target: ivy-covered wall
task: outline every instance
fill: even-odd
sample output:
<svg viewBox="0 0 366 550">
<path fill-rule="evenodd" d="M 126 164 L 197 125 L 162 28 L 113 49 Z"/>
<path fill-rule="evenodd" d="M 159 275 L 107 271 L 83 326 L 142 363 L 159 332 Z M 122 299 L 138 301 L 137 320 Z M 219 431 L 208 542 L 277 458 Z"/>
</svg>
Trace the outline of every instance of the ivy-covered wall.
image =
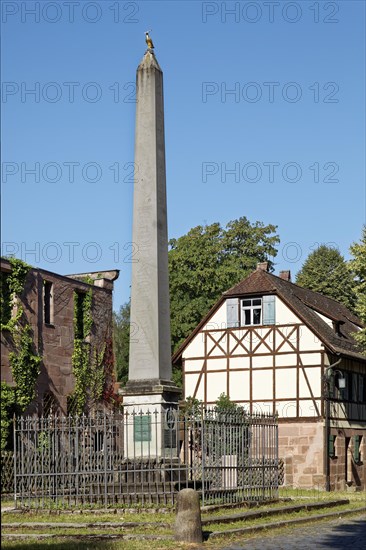
<svg viewBox="0 0 366 550">
<path fill-rule="evenodd" d="M 21 305 L 24 324 L 29 327 L 22 336 L 31 338 L 29 345 L 38 359 L 35 393 L 26 410 L 29 414 L 42 412 L 45 397 L 51 393 L 54 397 L 54 406 L 62 414 L 86 412 L 88 408 L 101 402 L 110 403 L 114 398 L 113 388 L 114 380 L 113 351 L 111 347 L 112 331 L 112 298 L 113 282 L 96 276 L 88 281 L 71 278 L 35 268 L 29 268 L 21 295 Z M 17 386 L 11 364 L 12 354 L 15 350 L 14 336 L 5 328 L 1 333 L 1 381 L 11 387 Z M 52 285 L 52 323 L 44 323 L 44 294 L 45 280 Z M 85 314 L 89 319 L 84 321 L 85 334 L 78 334 L 76 314 L 78 296 L 84 296 Z M 77 350 L 83 349 L 82 371 L 88 375 L 83 379 L 78 371 Z M 11 272 L 12 268 L 8 260 L 1 259 L 1 270 L 6 276 Z M 73 411 L 67 409 L 68 402 L 74 406 Z M 27 354 L 26 341 L 22 342 L 23 348 Z"/>
</svg>

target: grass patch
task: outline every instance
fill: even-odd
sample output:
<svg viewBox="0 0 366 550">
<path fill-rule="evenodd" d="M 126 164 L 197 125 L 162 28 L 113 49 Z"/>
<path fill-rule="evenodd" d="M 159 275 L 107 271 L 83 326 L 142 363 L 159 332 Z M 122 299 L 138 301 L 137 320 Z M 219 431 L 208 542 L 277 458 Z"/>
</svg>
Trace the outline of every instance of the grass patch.
<svg viewBox="0 0 366 550">
<path fill-rule="evenodd" d="M 327 492 L 323 490 L 318 489 L 314 489 L 292 488 L 279 488 L 279 498 L 290 498 L 296 500 L 310 499 L 315 502 L 316 501 L 323 501 L 347 498 L 347 499 L 351 500 L 362 501 L 366 502 L 366 491 L 349 492 L 347 491 Z"/>
<path fill-rule="evenodd" d="M 143 523 L 147 522 L 152 523 L 174 523 L 175 514 L 171 513 L 157 513 L 153 515 L 149 513 L 143 513 L 135 514 L 129 513 L 107 514 L 91 514 L 87 512 L 71 514 L 64 514 L 60 513 L 56 514 L 47 512 L 26 511 L 21 513 L 6 512 L 2 514 L 2 522 L 20 524 L 24 522 L 60 523 L 82 523 L 109 522 L 136 522 Z"/>
<path fill-rule="evenodd" d="M 120 527 L 112 528 L 108 526 L 97 528 L 87 528 L 83 527 L 67 528 L 47 528 L 47 532 L 53 535 L 65 535 L 69 536 L 78 535 L 119 534 L 130 534 L 153 535 L 172 535 L 172 528 L 167 528 L 142 526 L 132 528 L 124 528 Z M 22 525 L 21 526 L 12 528 L 5 528 L 2 530 L 2 534 L 12 533 L 21 534 L 43 534 L 46 530 L 39 527 L 35 528 L 29 527 Z"/>
<path fill-rule="evenodd" d="M 164 550 L 168 548 L 187 549 L 187 545 L 175 543 L 171 540 L 163 540 L 93 539 L 81 538 L 90 535 L 162 535 L 172 535 L 175 518 L 175 512 L 162 513 L 145 511 L 138 513 L 131 513 L 128 508 L 96 513 L 91 510 L 77 510 L 73 513 L 51 510 L 32 510 L 21 513 L 3 512 L 1 522 L 15 524 L 5 529 L 3 533 L 34 534 L 50 533 L 58 537 L 32 539 L 26 538 L 20 540 L 2 539 L 2 549 L 42 550 L 147 550 Z M 295 488 L 290 502 L 281 501 L 249 509 L 245 507 L 232 509 L 224 509 L 209 513 L 202 514 L 202 518 L 219 519 L 222 515 L 237 514 L 253 511 L 265 511 L 292 505 L 301 505 L 345 498 L 350 500 L 350 504 L 318 510 L 302 510 L 297 512 L 280 514 L 275 516 L 243 520 L 227 523 L 213 523 L 203 527 L 204 531 L 219 532 L 242 527 L 253 527 L 257 525 L 266 525 L 271 522 L 305 518 L 311 523 L 314 516 L 351 509 L 357 514 L 357 509 L 366 504 L 366 493 L 335 492 L 331 493 L 317 493 L 318 498 L 310 498 L 313 492 L 301 490 L 301 497 Z M 106 522 L 113 523 L 132 522 L 140 525 L 132 527 L 115 527 L 107 525 L 92 527 L 72 527 L 68 528 L 60 526 L 31 528 L 23 525 L 25 522 L 78 524 Z M 205 548 L 212 550 L 222 548 L 224 539 L 226 545 L 243 539 L 243 535 L 231 534 L 220 540 L 212 539 L 204 543 Z M 273 536 L 273 530 L 245 535 L 245 540 L 257 537 Z M 290 526 L 276 529 L 275 534 L 280 535 L 300 526 Z M 290 491 L 286 488 L 286 499 Z"/>
<path fill-rule="evenodd" d="M 310 521 L 312 516 L 316 516 L 321 514 L 342 512 L 344 510 L 352 509 L 356 510 L 360 508 L 360 504 L 355 502 L 349 504 L 318 510 L 301 510 L 296 512 L 280 514 L 272 518 L 266 516 L 261 518 L 251 519 L 245 519 L 228 523 L 211 523 L 205 528 L 209 531 L 224 531 L 230 529 L 234 529 L 242 527 L 252 527 L 258 525 L 268 524 L 270 522 L 277 522 L 301 518 L 309 518 Z"/>
<path fill-rule="evenodd" d="M 106 541 L 108 540 L 92 541 L 88 540 L 82 541 L 78 541 L 61 538 L 57 539 L 41 539 L 36 542 L 28 540 L 15 541 L 5 540 L 2 541 L 2 549 L 10 549 L 14 548 L 20 550 L 75 550 L 146 550 L 147 548 L 153 550 L 163 550 L 172 548 L 172 541 L 167 540 L 165 541 L 142 540 L 140 541 L 126 540 Z M 187 549 L 186 545 L 174 542 L 174 548 L 181 549 Z"/>
</svg>

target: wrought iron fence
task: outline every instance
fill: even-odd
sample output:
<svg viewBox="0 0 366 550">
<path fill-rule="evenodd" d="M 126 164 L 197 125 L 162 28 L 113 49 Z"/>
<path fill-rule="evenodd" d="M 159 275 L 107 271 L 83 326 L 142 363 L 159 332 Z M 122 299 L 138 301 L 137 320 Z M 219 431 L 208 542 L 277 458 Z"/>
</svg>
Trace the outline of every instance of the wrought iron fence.
<svg viewBox="0 0 366 550">
<path fill-rule="evenodd" d="M 1 495 L 10 494 L 14 492 L 14 453 L 11 451 L 1 451 Z"/>
<path fill-rule="evenodd" d="M 69 417 L 17 418 L 14 424 L 14 477 L 16 505 L 34 507 L 71 506 L 85 504 L 108 506 L 119 504 L 151 503 L 174 504 L 178 489 L 192 487 L 200 492 L 203 504 L 238 502 L 246 500 L 266 500 L 278 497 L 279 471 L 277 418 L 269 415 L 248 415 L 242 412 L 225 414 L 214 409 L 184 412 L 171 408 L 152 411 L 135 411 L 116 414 L 99 413 L 92 416 Z"/>
</svg>

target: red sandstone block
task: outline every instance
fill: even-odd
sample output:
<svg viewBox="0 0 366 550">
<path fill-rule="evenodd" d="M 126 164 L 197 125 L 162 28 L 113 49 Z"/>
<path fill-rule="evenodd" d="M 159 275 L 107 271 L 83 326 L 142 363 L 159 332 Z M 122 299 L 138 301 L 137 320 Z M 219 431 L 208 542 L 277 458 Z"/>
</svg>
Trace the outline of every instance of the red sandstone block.
<svg viewBox="0 0 366 550">
<path fill-rule="evenodd" d="M 302 475 L 298 477 L 298 485 L 301 487 L 308 488 L 312 488 L 313 484 L 313 476 L 311 475 Z"/>
<path fill-rule="evenodd" d="M 295 465 L 299 464 L 303 464 L 305 462 L 306 458 L 306 456 L 302 454 L 303 455 L 295 455 L 293 458 L 293 462 Z"/>
<path fill-rule="evenodd" d="M 289 444 L 295 446 L 303 445 L 307 445 L 308 447 L 309 442 L 309 438 L 305 436 L 299 436 L 297 437 L 290 437 L 289 440 Z"/>
<path fill-rule="evenodd" d="M 318 433 L 319 429 L 321 431 L 323 430 L 323 426 L 319 423 L 317 423 L 315 424 L 303 425 L 301 428 L 301 435 L 314 436 Z"/>
<path fill-rule="evenodd" d="M 298 436 L 300 432 L 300 426 L 296 425 L 279 424 L 279 436 Z"/>
<path fill-rule="evenodd" d="M 317 468 L 313 466 L 311 467 L 304 468 L 303 473 L 304 474 L 317 474 Z"/>
</svg>

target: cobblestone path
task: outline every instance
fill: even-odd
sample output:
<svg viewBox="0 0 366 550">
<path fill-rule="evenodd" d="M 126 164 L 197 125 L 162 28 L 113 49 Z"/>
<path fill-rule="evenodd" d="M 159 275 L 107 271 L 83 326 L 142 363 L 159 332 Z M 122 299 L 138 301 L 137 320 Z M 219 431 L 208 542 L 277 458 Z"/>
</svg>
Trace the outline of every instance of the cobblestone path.
<svg viewBox="0 0 366 550">
<path fill-rule="evenodd" d="M 323 550 L 327 549 L 338 550 L 350 549 L 357 550 L 366 550 L 366 515 L 361 515 L 354 518 L 341 518 L 323 523 L 317 523 L 304 527 L 292 528 L 288 533 L 276 535 L 276 530 L 271 535 L 261 536 L 252 539 L 229 545 L 222 546 L 220 550 Z"/>
</svg>

